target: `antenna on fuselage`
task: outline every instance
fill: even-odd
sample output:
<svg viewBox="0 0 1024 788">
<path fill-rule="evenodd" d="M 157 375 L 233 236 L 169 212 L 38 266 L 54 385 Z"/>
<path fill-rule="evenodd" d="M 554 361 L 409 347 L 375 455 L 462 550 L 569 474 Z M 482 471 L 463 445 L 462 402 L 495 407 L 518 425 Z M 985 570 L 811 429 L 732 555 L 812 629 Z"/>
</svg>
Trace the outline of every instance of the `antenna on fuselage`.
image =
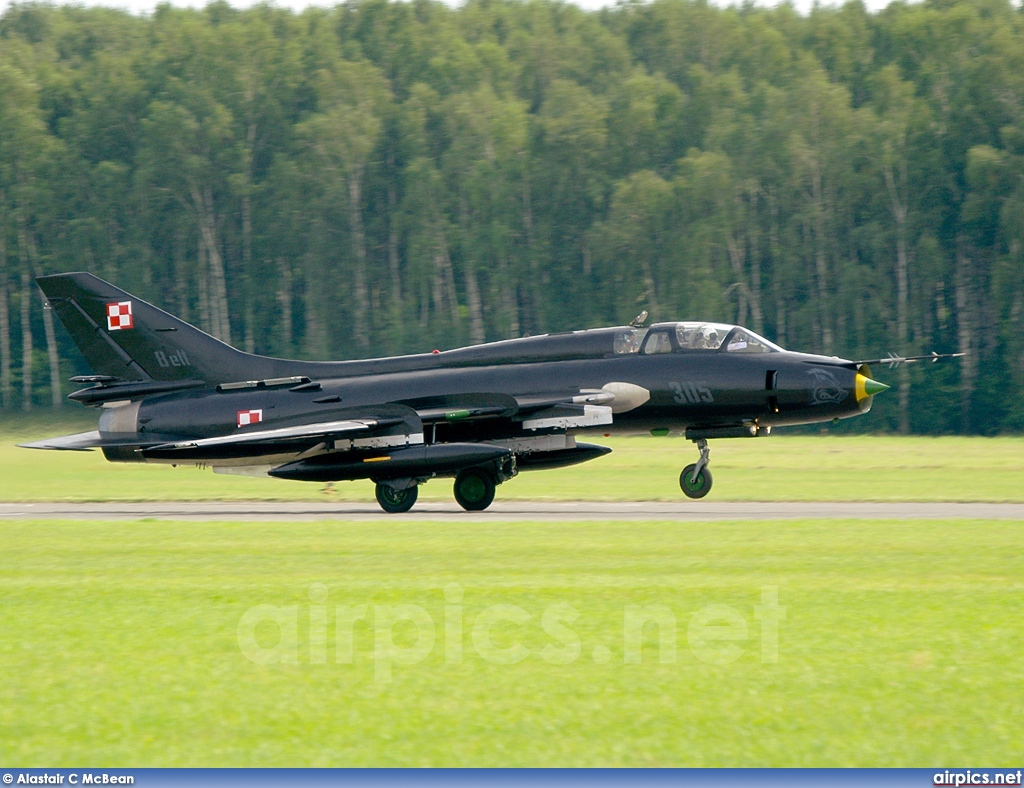
<svg viewBox="0 0 1024 788">
<path fill-rule="evenodd" d="M 643 310 L 640 314 L 635 317 L 629 324 L 630 327 L 638 328 L 643 326 L 644 323 L 647 319 L 649 314 L 647 310 Z"/>
</svg>

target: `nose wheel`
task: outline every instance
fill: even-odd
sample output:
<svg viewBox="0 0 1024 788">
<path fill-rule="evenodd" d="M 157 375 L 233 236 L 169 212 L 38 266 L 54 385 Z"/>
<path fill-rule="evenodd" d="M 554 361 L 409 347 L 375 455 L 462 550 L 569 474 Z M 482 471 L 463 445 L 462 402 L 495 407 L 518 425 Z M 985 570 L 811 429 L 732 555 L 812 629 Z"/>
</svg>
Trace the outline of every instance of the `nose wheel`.
<svg viewBox="0 0 1024 788">
<path fill-rule="evenodd" d="M 708 467 L 710 451 L 706 439 L 699 439 L 695 441 L 700 454 L 700 458 L 697 463 L 688 465 L 682 470 L 679 480 L 680 488 L 686 496 L 692 499 L 697 499 L 705 497 L 711 489 L 713 481 L 712 475 Z"/>
</svg>

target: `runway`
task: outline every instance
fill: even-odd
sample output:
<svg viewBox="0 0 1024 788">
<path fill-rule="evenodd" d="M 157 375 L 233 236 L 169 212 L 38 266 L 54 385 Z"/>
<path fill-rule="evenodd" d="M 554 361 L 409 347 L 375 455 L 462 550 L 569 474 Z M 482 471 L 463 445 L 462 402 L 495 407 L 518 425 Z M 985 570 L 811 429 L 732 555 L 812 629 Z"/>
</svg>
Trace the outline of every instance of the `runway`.
<svg viewBox="0 0 1024 788">
<path fill-rule="evenodd" d="M 688 522 L 736 520 L 855 519 L 971 519 L 1024 520 L 1024 503 L 814 502 L 726 502 L 704 501 L 658 502 L 566 502 L 496 501 L 486 512 L 474 513 L 464 511 L 454 503 L 421 502 L 409 513 L 388 516 L 373 502 L 155 502 L 127 503 L 0 503 L 0 520 L 113 520 L 130 521 L 147 519 L 189 521 L 360 521 L 399 522 L 490 522 L 515 521 L 564 522 L 603 520 L 626 521 L 657 520 Z"/>
</svg>

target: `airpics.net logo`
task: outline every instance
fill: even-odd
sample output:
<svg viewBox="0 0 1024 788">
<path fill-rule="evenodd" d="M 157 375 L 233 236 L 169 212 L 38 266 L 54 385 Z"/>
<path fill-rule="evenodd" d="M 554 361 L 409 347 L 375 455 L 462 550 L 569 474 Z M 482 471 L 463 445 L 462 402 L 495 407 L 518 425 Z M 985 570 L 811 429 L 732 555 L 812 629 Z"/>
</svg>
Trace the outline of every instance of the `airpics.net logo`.
<svg viewBox="0 0 1024 788">
<path fill-rule="evenodd" d="M 1022 770 L 1010 771 L 989 771 L 967 770 L 962 771 L 952 770 L 944 770 L 933 775 L 933 786 L 998 786 L 1002 785 L 1011 786 L 1022 786 Z"/>
<path fill-rule="evenodd" d="M 513 665 L 532 658 L 560 667 L 584 658 L 585 645 L 578 631 L 584 622 L 582 613 L 570 603 L 553 603 L 538 613 L 513 604 L 493 604 L 477 612 L 467 609 L 464 588 L 453 582 L 443 588 L 443 611 L 439 625 L 425 606 L 413 604 L 350 604 L 328 605 L 329 591 L 326 585 L 313 582 L 308 591 L 310 606 L 258 604 L 245 611 L 237 624 L 237 642 L 242 655 L 258 665 L 310 663 L 324 666 L 331 655 L 335 664 L 350 665 L 360 660 L 373 660 L 375 683 L 391 683 L 396 666 L 413 666 L 427 659 L 438 647 L 443 648 L 445 664 L 458 665 L 475 656 L 494 665 Z M 620 622 L 603 642 L 587 644 L 587 655 L 596 665 L 636 665 L 654 660 L 663 665 L 677 663 L 681 637 L 695 658 L 707 664 L 726 665 L 756 648 L 763 665 L 779 662 L 780 623 L 786 619 L 786 607 L 779 604 L 778 586 L 763 586 L 759 604 L 751 605 L 752 622 L 738 607 L 722 604 L 705 605 L 680 621 L 671 607 L 661 604 L 624 604 Z M 529 648 L 525 643 L 537 641 L 538 627 L 545 640 L 543 647 Z M 299 644 L 300 628 L 308 637 L 308 651 Z M 329 648 L 329 630 L 333 628 L 333 646 Z"/>
</svg>

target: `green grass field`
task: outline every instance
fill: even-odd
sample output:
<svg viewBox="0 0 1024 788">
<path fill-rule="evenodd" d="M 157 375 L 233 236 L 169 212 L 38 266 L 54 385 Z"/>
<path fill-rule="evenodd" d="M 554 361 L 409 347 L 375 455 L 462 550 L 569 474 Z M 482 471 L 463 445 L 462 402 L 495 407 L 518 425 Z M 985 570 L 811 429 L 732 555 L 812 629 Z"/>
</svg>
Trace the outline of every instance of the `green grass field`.
<svg viewBox="0 0 1024 788">
<path fill-rule="evenodd" d="M 1024 501 L 1024 438 L 777 436 L 762 439 L 712 441 L 713 500 L 958 501 Z M 107 463 L 100 452 L 49 452 L 15 448 L 15 443 L 95 427 L 91 422 L 52 423 L 35 418 L 0 425 L 1 501 L 264 500 L 373 500 L 372 483 L 347 482 L 327 488 L 317 484 L 221 475 L 189 465 L 178 467 Z M 613 447 L 612 454 L 573 468 L 522 474 L 499 488 L 497 500 L 679 500 L 678 476 L 683 466 L 698 458 L 693 444 L 681 438 L 648 438 L 586 439 Z M 438 480 L 421 487 L 420 500 L 452 500 L 451 480 Z"/>
<path fill-rule="evenodd" d="M 1024 534 L 1021 522 L 949 521 L 474 523 L 413 524 L 385 517 L 369 523 L 0 522 L 0 763 L 16 766 L 653 765 L 705 766 L 1014 766 L 1024 755 L 1019 729 L 1024 679 Z M 1024 501 L 1024 438 L 779 437 L 713 443 L 714 500 L 825 500 Z M 89 427 L 36 421 L 0 425 L 0 500 L 373 500 L 369 484 L 313 485 L 222 476 L 190 468 L 107 464 L 99 453 L 34 452 L 13 447 L 15 441 Z M 648 438 L 609 440 L 614 454 L 578 468 L 521 475 L 499 489 L 499 499 L 678 500 L 677 472 L 696 455 L 686 440 Z M 674 655 L 660 649 L 658 625 L 644 627 L 640 663 L 631 660 L 638 643 L 625 629 L 628 606 L 655 606 L 675 622 Z M 273 605 L 296 634 L 291 663 L 259 664 L 248 657 L 272 654 L 281 634 L 274 622 L 247 618 Z M 777 661 L 771 661 L 770 634 L 754 611 L 772 587 L 787 615 L 779 624 Z M 345 662 L 335 613 L 336 606 L 367 605 L 367 619 L 354 625 L 352 662 Z M 386 623 L 396 605 L 414 605 L 435 633 L 433 647 L 415 652 L 427 623 Z M 494 605 L 517 606 L 526 621 L 498 621 L 481 636 Z M 451 500 L 450 481 L 435 481 L 422 488 L 425 500 Z M 492 661 L 518 643 L 527 656 L 512 665 Z M 701 615 L 714 632 L 746 637 L 735 641 L 702 639 Z M 463 596 L 447 606 L 443 589 L 454 582 Z M 398 650 L 390 661 L 378 649 L 393 643 Z"/>
<path fill-rule="evenodd" d="M 0 762 L 10 766 L 651 765 L 710 766 L 1016 766 L 1024 756 L 1020 727 L 1024 706 L 1023 536 L 1020 523 L 983 521 L 491 524 L 408 524 L 391 518 L 379 523 L 2 522 L 0 532 Z M 416 605 L 432 620 L 437 640 L 420 662 L 394 665 L 391 683 L 377 681 L 373 625 L 356 624 L 352 664 L 337 664 L 335 605 L 361 605 L 400 649 L 414 646 L 413 624 L 382 627 L 383 606 Z M 238 631 L 243 615 L 255 605 L 295 606 L 296 664 L 256 664 L 241 653 Z M 625 664 L 624 612 L 627 605 L 662 605 L 676 618 L 676 659 L 661 664 L 656 626 L 646 628 L 640 664 Z M 691 644 L 692 617 L 709 605 L 730 606 L 743 640 Z M 754 616 L 764 588 L 774 586 L 787 617 L 779 623 L 778 662 L 762 662 L 762 623 Z M 545 645 L 564 655 L 572 636 L 543 624 L 546 609 L 569 604 L 579 617 L 567 625 L 579 642 L 579 656 L 565 664 L 548 664 Z M 520 606 L 529 620 L 495 624 L 489 647 L 479 650 L 472 634 L 482 612 L 496 604 Z M 309 622 L 318 583 L 327 587 L 324 664 L 316 663 L 320 626 Z M 460 585 L 462 637 L 447 623 L 443 587 Z M 517 664 L 495 664 L 480 656 L 518 643 L 530 652 Z M 251 631 L 257 645 L 270 649 L 278 640 L 277 628 L 265 620 Z M 461 663 L 446 657 L 446 639 L 463 644 Z M 743 649 L 736 660 L 720 665 L 724 645 Z"/>
</svg>

